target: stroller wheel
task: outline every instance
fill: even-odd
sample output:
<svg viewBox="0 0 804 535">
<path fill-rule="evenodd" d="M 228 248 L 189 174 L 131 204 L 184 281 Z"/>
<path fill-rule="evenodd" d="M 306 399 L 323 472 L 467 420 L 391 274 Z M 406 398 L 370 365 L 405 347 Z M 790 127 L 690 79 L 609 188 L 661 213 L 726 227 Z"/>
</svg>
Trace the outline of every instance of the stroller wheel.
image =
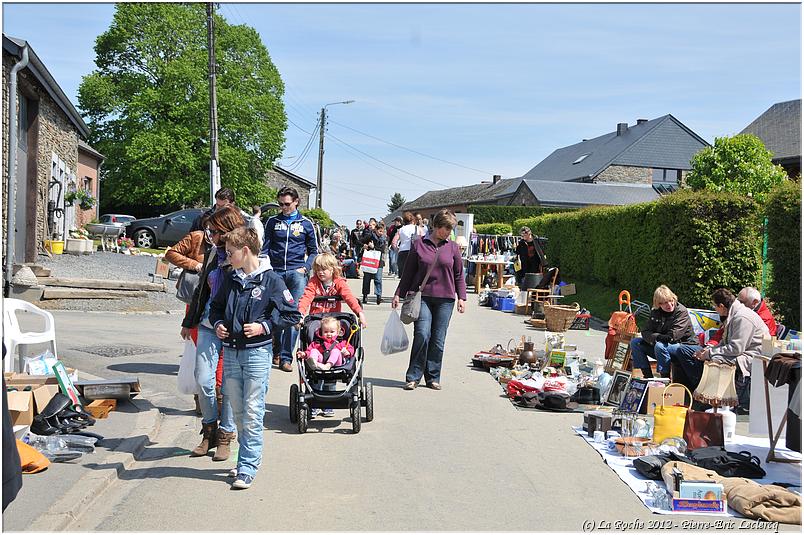
<svg viewBox="0 0 804 535">
<path fill-rule="evenodd" d="M 373 386 L 371 382 L 367 382 L 365 386 L 365 395 L 366 417 L 366 421 L 371 422 L 374 418 L 373 395 Z"/>
<path fill-rule="evenodd" d="M 304 434 L 306 432 L 308 425 L 308 420 L 309 414 L 308 409 L 306 405 L 298 404 L 298 410 L 297 417 L 298 419 L 297 424 L 298 430 L 300 434 Z"/>
<path fill-rule="evenodd" d="M 298 423 L 298 410 L 299 388 L 297 384 L 292 384 L 290 388 L 289 401 L 289 418 L 292 423 Z"/>
<path fill-rule="evenodd" d="M 360 408 L 361 406 L 359 402 L 354 402 L 350 407 L 350 412 L 351 416 L 353 433 L 358 434 L 361 428 L 361 412 Z"/>
</svg>

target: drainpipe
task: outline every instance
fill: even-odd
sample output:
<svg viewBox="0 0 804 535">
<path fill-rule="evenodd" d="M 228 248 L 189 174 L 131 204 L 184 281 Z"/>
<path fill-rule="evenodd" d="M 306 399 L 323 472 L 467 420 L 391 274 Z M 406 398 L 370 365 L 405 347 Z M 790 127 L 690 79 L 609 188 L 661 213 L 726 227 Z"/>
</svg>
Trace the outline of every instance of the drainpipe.
<svg viewBox="0 0 804 535">
<path fill-rule="evenodd" d="M 7 165 L 9 171 L 8 178 L 7 211 L 6 256 L 4 290 L 6 296 L 8 294 L 13 268 L 15 249 L 15 224 L 17 165 L 18 131 L 17 94 L 17 73 L 28 65 L 29 59 L 29 50 L 27 44 L 22 49 L 22 59 L 14 65 L 10 73 L 9 80 L 9 157 Z"/>
</svg>

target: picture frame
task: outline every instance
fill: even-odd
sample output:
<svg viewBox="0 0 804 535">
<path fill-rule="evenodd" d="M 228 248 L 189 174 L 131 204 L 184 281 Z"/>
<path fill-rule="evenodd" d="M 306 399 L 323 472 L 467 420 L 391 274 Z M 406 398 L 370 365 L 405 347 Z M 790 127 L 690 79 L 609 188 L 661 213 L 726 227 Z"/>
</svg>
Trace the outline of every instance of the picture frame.
<svg viewBox="0 0 804 535">
<path fill-rule="evenodd" d="M 631 378 L 631 372 L 620 370 L 616 370 L 613 375 L 610 388 L 609 389 L 604 404 L 610 406 L 619 407 Z"/>
<path fill-rule="evenodd" d="M 647 392 L 647 387 L 648 381 L 632 377 L 628 384 L 624 393 L 620 401 L 619 408 L 620 411 L 635 413 L 639 412 Z"/>
<path fill-rule="evenodd" d="M 614 352 L 612 358 L 607 360 L 605 370 L 608 373 L 612 373 L 616 370 L 628 370 L 630 365 L 630 355 L 631 353 L 630 342 L 633 336 L 629 335 L 625 335 L 617 340 Z"/>
</svg>

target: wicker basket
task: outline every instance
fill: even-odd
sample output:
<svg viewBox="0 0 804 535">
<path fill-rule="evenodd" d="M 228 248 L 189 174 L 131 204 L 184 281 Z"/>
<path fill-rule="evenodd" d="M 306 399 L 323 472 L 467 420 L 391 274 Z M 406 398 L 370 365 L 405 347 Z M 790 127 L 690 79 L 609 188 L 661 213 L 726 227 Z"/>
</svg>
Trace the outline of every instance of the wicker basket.
<svg viewBox="0 0 804 535">
<path fill-rule="evenodd" d="M 566 332 L 575 319 L 580 309 L 580 305 L 576 302 L 571 305 L 555 305 L 547 303 L 544 304 L 546 329 L 552 332 Z"/>
</svg>

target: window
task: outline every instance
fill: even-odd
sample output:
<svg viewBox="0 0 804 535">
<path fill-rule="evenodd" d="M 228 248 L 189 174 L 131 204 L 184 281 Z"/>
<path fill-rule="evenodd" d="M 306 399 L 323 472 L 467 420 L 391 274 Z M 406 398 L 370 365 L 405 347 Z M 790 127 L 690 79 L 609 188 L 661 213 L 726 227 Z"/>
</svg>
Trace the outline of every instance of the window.
<svg viewBox="0 0 804 535">
<path fill-rule="evenodd" d="M 86 175 L 83 179 L 83 189 L 89 193 L 91 194 L 92 192 L 92 178 Z"/>
<path fill-rule="evenodd" d="M 580 163 L 588 157 L 591 153 L 586 153 L 577 158 L 573 163 L 573 165 L 576 164 Z"/>
<path fill-rule="evenodd" d="M 672 169 L 660 169 L 654 168 L 652 171 L 652 180 L 654 184 L 660 183 L 667 184 L 679 184 L 680 170 Z"/>
</svg>

